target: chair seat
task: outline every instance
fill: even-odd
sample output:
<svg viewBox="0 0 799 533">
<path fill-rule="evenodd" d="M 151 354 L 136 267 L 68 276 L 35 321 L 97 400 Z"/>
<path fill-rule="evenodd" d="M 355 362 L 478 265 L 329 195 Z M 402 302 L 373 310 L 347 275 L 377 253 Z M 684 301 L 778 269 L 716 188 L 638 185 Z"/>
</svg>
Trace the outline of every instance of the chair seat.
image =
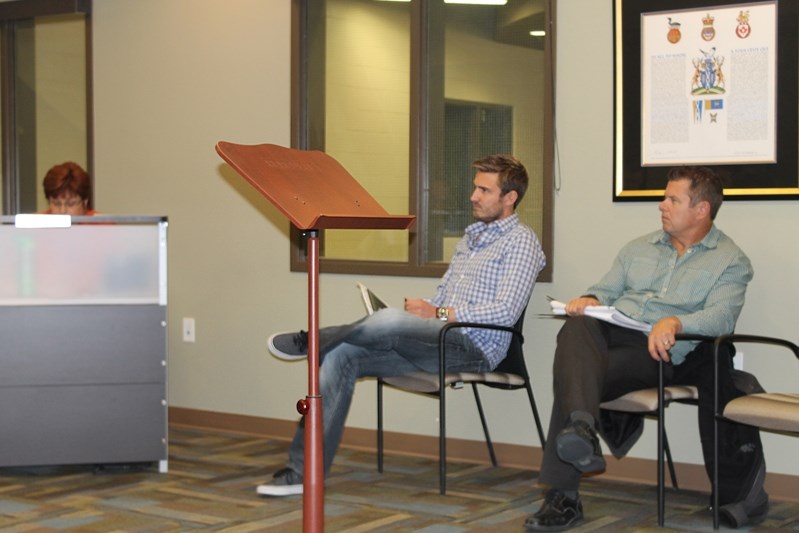
<svg viewBox="0 0 799 533">
<path fill-rule="evenodd" d="M 488 373 L 482 374 L 484 383 L 491 384 L 497 384 L 505 386 L 509 388 L 520 388 L 525 385 L 525 381 L 523 377 L 516 374 L 504 372 L 490 372 Z"/>
<path fill-rule="evenodd" d="M 774 430 L 799 433 L 799 393 L 794 394 L 784 393 L 763 393 L 744 396 L 728 402 L 723 414 L 725 418 L 746 424 Z"/>
<path fill-rule="evenodd" d="M 436 393 L 440 390 L 439 383 L 439 378 L 437 374 L 422 372 L 393 377 L 388 377 L 383 379 L 384 383 L 404 390 L 423 393 Z M 459 373 L 449 373 L 445 375 L 445 385 L 452 385 L 463 381 Z"/>
<path fill-rule="evenodd" d="M 648 413 L 656 411 L 658 407 L 658 390 L 655 386 L 654 388 L 635 390 L 613 400 L 601 403 L 600 407 L 604 409 L 618 411 L 640 413 Z M 664 398 L 665 402 L 692 400 L 698 399 L 698 390 L 692 386 L 669 386 L 664 388 Z"/>
<path fill-rule="evenodd" d="M 503 372 L 493 372 L 483 373 L 464 372 L 460 373 L 445 373 L 445 385 L 457 387 L 461 383 L 487 383 L 520 388 L 525 385 L 524 378 L 515 374 Z M 437 374 L 422 372 L 418 372 L 402 376 L 383 378 L 384 383 L 405 390 L 423 393 L 437 393 L 439 389 L 439 380 Z"/>
</svg>

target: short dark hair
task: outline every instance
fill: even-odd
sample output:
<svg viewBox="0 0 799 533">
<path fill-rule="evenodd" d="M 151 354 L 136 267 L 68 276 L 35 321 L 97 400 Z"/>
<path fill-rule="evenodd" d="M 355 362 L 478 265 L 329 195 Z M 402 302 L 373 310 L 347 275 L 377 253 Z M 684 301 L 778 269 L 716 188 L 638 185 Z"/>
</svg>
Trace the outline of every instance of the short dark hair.
<svg viewBox="0 0 799 533">
<path fill-rule="evenodd" d="M 707 201 L 710 206 L 710 219 L 714 220 L 723 201 L 723 183 L 719 176 L 710 168 L 702 166 L 683 166 L 670 169 L 667 175 L 668 182 L 685 179 L 690 181 L 690 188 L 691 206 L 695 206 L 698 202 Z"/>
<path fill-rule="evenodd" d="M 61 164 L 54 166 L 48 171 L 44 178 L 43 183 L 44 194 L 47 199 L 56 198 L 68 193 L 77 194 L 81 199 L 89 201 L 91 193 L 91 183 L 89 175 L 84 169 L 74 162 L 66 162 Z"/>
<path fill-rule="evenodd" d="M 517 198 L 514 204 L 514 210 L 525 195 L 529 182 L 529 178 L 526 169 L 521 162 L 512 155 L 502 154 L 496 154 L 484 157 L 473 162 L 472 167 L 481 172 L 493 173 L 497 173 L 502 196 L 511 191 L 517 191 Z"/>
</svg>

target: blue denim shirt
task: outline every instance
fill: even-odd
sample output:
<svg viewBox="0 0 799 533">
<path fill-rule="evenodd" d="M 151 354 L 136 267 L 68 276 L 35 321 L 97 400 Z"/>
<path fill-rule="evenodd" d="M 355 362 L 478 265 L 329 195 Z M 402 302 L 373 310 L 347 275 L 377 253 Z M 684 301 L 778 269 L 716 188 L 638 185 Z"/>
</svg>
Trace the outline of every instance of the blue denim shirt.
<svg viewBox="0 0 799 533">
<path fill-rule="evenodd" d="M 547 263 L 538 238 L 532 230 L 519 221 L 518 214 L 510 216 L 490 223 L 476 222 L 466 228 L 464 237 L 458 243 L 448 269 L 438 287 L 436 295 L 430 301 L 433 305 L 454 308 L 457 321 L 484 323 L 513 326 L 526 306 L 538 274 Z M 484 354 L 491 367 L 495 368 L 505 355 L 510 341 L 509 332 L 475 329 L 466 329 L 465 333 Z"/>
<path fill-rule="evenodd" d="M 622 248 L 609 271 L 599 283 L 589 288 L 587 294 L 594 295 L 603 305 L 612 305 L 630 317 L 653 324 L 665 317 L 674 316 L 682 322 L 683 332 L 715 336 L 733 331 L 744 303 L 747 285 L 754 275 L 750 260 L 735 243 L 713 225 L 702 241 L 689 248 L 679 258 L 668 234 L 661 230 L 633 240 Z M 696 342 L 680 341 L 670 351 L 672 362 L 679 365 L 694 347 Z"/>
</svg>

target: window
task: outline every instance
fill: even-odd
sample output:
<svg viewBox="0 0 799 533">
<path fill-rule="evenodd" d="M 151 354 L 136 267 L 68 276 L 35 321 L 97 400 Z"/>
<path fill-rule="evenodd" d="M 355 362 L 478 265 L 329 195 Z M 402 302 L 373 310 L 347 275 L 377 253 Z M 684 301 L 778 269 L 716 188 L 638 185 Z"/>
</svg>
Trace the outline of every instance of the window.
<svg viewBox="0 0 799 533">
<path fill-rule="evenodd" d="M 551 263 L 538 279 L 545 281 L 551 277 L 552 108 L 551 0 L 510 0 L 503 6 L 455 4 L 439 0 L 295 0 L 293 122 L 292 140 L 294 148 L 322 150 L 338 160 L 391 214 L 416 214 L 416 223 L 409 231 L 363 230 L 328 230 L 322 233 L 320 270 L 324 272 L 440 276 L 471 217 L 472 161 L 491 153 L 513 153 L 526 165 L 531 181 L 526 197 L 517 209 L 521 220 L 533 228 L 541 239 Z M 306 270 L 303 236 L 293 229 L 292 270 Z"/>
<path fill-rule="evenodd" d="M 42 179 L 49 168 L 65 161 L 74 161 L 91 172 L 91 128 L 90 39 L 90 0 L 51 0 L 47 2 L 21 0 L 12 2 L 0 2 L 0 67 L 2 74 L 0 121 L 2 125 L 2 185 L 0 195 L 3 215 L 40 211 L 46 208 L 47 203 L 41 188 Z"/>
</svg>

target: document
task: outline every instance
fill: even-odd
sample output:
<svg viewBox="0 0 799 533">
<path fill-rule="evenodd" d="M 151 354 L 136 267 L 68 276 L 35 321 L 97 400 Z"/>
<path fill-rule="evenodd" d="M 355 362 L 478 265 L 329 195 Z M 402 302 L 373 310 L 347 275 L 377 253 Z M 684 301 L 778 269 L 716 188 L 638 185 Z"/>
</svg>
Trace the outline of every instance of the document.
<svg viewBox="0 0 799 533">
<path fill-rule="evenodd" d="M 651 330 L 651 325 L 645 322 L 633 319 L 623 313 L 612 306 L 590 306 L 585 308 L 585 315 L 623 327 L 640 331 L 647 333 Z M 553 314 L 559 316 L 566 315 L 565 307 L 565 303 L 550 298 L 550 304 Z"/>
<path fill-rule="evenodd" d="M 359 290 L 368 315 L 371 315 L 379 309 L 387 308 L 388 306 L 385 302 L 378 297 L 366 286 L 359 282 L 357 286 Z"/>
</svg>

